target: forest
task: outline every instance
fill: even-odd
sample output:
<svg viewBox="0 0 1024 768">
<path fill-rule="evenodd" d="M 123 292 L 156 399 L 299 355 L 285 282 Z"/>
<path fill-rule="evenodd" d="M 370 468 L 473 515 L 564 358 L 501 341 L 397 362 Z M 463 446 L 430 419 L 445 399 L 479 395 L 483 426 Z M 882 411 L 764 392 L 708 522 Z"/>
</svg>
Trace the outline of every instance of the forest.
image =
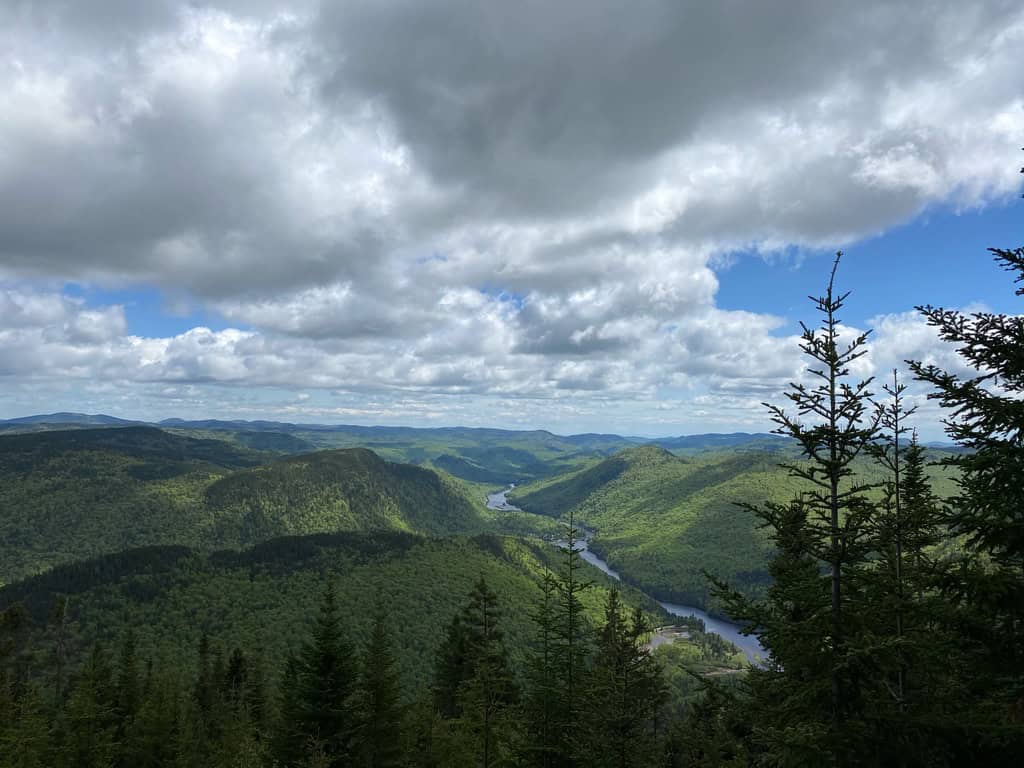
<svg viewBox="0 0 1024 768">
<path fill-rule="evenodd" d="M 4 571 L 0 591 L 0 766 L 669 766 L 942 766 L 1015 764 L 1024 749 L 1024 369 L 1024 318 L 922 306 L 917 309 L 975 373 L 969 376 L 917 360 L 874 381 L 853 375 L 869 337 L 844 335 L 840 256 L 800 338 L 810 380 L 790 385 L 784 406 L 768 406 L 778 438 L 697 453 L 650 445 L 601 446 L 548 472 L 526 447 L 470 448 L 475 460 L 435 445 L 418 466 L 388 462 L 364 445 L 296 454 L 293 440 L 216 437 L 133 425 L 9 435 L 0 439 Z M 731 618 L 759 640 L 770 656 L 754 666 L 696 620 L 678 622 L 675 642 L 654 643 L 670 619 L 652 597 L 690 600 Z M 905 384 L 913 377 L 948 411 L 947 429 L 956 451 L 920 445 Z M 481 502 L 484 492 L 509 479 L 483 470 L 514 462 L 525 469 L 509 522 Z M 620 585 L 585 565 L 575 544 L 586 528 L 591 544 L 625 575 Z M 992 252 L 1017 283 L 1024 282 L 1024 248 Z"/>
</svg>

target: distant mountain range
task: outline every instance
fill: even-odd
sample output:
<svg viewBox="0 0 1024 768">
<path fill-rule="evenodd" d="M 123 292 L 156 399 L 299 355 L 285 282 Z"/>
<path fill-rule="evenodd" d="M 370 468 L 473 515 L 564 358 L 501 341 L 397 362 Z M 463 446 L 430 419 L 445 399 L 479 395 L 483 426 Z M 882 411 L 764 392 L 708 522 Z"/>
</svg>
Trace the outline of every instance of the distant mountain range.
<svg viewBox="0 0 1024 768">
<path fill-rule="evenodd" d="M 69 412 L 58 412 L 60 413 L 33 415 L 5 420 L 0 420 L 0 425 L 77 425 L 100 426 L 124 426 L 146 424 L 143 422 L 123 419 L 102 414 L 88 414 Z"/>
<path fill-rule="evenodd" d="M 768 433 L 709 433 L 658 438 L 610 434 L 586 433 L 563 436 L 543 430 L 508 430 L 495 428 L 374 426 L 298 423 L 258 420 L 222 420 L 214 419 L 192 420 L 170 418 L 155 422 L 124 419 L 103 414 L 89 414 L 70 412 L 59 412 L 0 420 L 0 431 L 34 431 L 59 427 L 134 426 L 155 426 L 173 429 L 242 432 L 273 432 L 287 434 L 302 432 L 340 433 L 367 438 L 385 436 L 392 438 L 404 436 L 419 439 L 428 434 L 449 437 L 463 436 L 471 439 L 500 438 L 514 435 L 554 439 L 577 446 L 580 450 L 617 450 L 632 444 L 652 444 L 674 451 L 699 451 L 718 448 L 727 449 L 753 444 L 760 449 L 779 447 L 789 442 L 788 438 Z"/>
</svg>

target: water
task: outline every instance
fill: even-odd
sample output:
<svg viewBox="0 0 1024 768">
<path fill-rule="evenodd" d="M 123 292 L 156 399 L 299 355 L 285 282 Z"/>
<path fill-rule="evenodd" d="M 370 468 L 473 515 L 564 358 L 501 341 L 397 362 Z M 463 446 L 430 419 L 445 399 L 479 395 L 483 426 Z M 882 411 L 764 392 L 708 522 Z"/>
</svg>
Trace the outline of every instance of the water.
<svg viewBox="0 0 1024 768">
<path fill-rule="evenodd" d="M 507 489 L 487 495 L 487 508 L 502 511 L 522 511 L 508 502 L 506 496 L 516 486 L 512 484 Z"/>
<path fill-rule="evenodd" d="M 730 622 L 711 617 L 704 611 L 696 607 L 658 601 L 661 606 L 670 614 L 682 617 L 695 617 L 702 620 L 707 631 L 719 635 L 740 649 L 751 662 L 763 661 L 768 654 L 756 637 L 741 634 L 739 626 Z M 577 549 L 582 559 L 617 581 L 621 581 L 621 575 L 609 566 L 606 561 L 590 550 L 588 542 L 592 533 L 581 527 L 582 538 L 577 541 Z M 502 491 L 487 495 L 487 508 L 504 511 L 522 511 L 507 501 L 507 493 L 513 489 L 514 485 Z"/>
</svg>

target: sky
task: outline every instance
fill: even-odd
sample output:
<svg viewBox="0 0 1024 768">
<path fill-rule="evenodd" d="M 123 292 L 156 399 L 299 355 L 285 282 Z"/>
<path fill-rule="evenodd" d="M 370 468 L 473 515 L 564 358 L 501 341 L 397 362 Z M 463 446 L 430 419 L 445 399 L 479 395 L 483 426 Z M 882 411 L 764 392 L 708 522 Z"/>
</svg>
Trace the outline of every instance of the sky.
<svg viewBox="0 0 1024 768">
<path fill-rule="evenodd" d="M 770 429 L 763 402 L 781 402 L 788 383 L 807 376 L 795 334 L 816 317 L 807 296 L 823 291 L 835 250 L 844 250 L 836 284 L 852 292 L 841 318 L 850 333 L 872 329 L 870 353 L 857 363 L 856 377 L 885 376 L 911 358 L 962 371 L 962 363 L 914 311 L 917 304 L 1016 313 L 1021 299 L 985 249 L 1021 246 L 1024 121 L 1024 5 L 1002 0 L 706 2 L 702 0 L 576 0 L 482 3 L 475 0 L 218 1 L 6 0 L 0 11 L 0 418 L 67 410 L 140 418 L 244 418 L 326 423 L 482 426 L 663 435 Z M 940 414 L 916 387 L 919 429 L 928 440 L 941 437 Z"/>
</svg>

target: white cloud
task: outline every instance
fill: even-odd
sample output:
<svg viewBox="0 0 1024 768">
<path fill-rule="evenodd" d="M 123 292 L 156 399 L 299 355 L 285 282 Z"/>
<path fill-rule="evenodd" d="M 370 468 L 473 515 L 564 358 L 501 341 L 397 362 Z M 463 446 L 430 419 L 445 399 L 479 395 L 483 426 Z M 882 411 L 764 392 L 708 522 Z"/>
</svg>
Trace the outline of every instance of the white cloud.
<svg viewBox="0 0 1024 768">
<path fill-rule="evenodd" d="M 537 399 L 553 408 L 606 409 L 610 397 L 638 416 L 654 401 L 691 402 L 713 418 L 730 396 L 750 414 L 764 393 L 799 375 L 801 362 L 778 317 L 719 309 L 714 270 L 736 248 L 834 247 L 884 230 L 937 203 L 966 209 L 1003 198 L 1019 183 L 1009 159 L 1024 132 L 1024 104 L 1019 87 L 1024 11 L 1010 2 L 820 3 L 803 0 L 752 6 L 647 0 L 635 6 L 598 2 L 485 4 L 456 0 L 419 4 L 396 0 L 345 3 L 129 2 L 66 3 L 17 1 L 0 14 L 0 280 L 0 350 L 7 381 L 63 377 L 172 391 L 189 403 L 206 384 L 355 392 L 368 404 L 373 394 Z M 69 280 L 117 286 L 152 285 L 180 302 L 214 311 L 239 329 L 194 329 L 170 338 L 135 338 L 120 307 L 89 307 L 48 287 Z M 876 352 L 861 363 L 879 370 L 901 355 L 942 354 L 911 318 L 880 317 Z M 468 417 L 450 400 L 429 402 L 417 412 Z"/>
</svg>

